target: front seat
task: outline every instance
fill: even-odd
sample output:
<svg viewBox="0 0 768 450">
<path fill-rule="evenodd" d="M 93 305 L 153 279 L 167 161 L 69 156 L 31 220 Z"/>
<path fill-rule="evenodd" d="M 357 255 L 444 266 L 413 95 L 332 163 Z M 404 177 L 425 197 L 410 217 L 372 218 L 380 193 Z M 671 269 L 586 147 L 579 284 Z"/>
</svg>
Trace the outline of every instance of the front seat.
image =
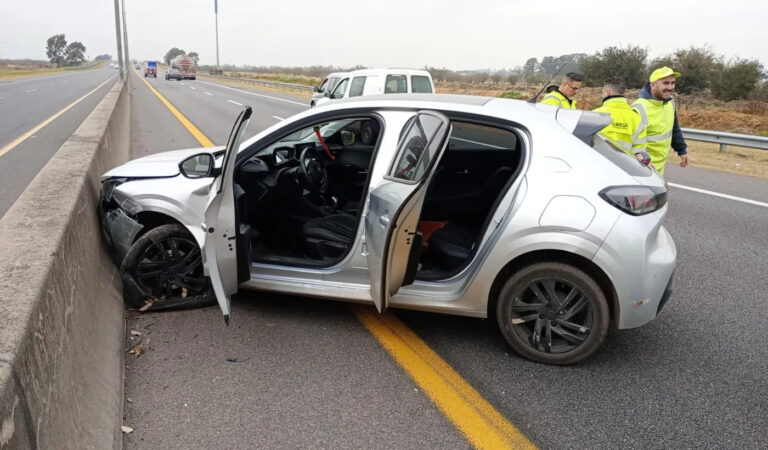
<svg viewBox="0 0 768 450">
<path fill-rule="evenodd" d="M 357 225 L 357 217 L 350 214 L 340 213 L 310 220 L 303 225 L 302 229 L 305 253 L 310 257 L 316 259 L 336 258 L 344 254 L 353 242 Z"/>
</svg>

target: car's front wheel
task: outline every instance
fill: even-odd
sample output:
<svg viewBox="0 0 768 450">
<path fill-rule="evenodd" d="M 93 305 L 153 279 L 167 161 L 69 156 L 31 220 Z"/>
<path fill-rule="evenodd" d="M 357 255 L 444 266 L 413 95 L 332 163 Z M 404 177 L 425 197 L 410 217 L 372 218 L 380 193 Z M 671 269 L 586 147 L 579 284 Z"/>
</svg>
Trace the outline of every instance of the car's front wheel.
<svg viewBox="0 0 768 450">
<path fill-rule="evenodd" d="M 168 224 L 152 229 L 137 239 L 126 255 L 120 267 L 124 288 L 124 298 L 129 305 L 147 310 L 173 309 L 195 307 L 211 303 L 214 297 L 210 291 L 210 282 L 204 274 L 200 247 L 195 240 L 183 226 L 176 224 Z"/>
<path fill-rule="evenodd" d="M 538 362 L 560 365 L 574 364 L 587 358 L 597 350 L 605 339 L 609 326 L 610 315 L 606 296 L 596 281 L 587 273 L 573 265 L 557 262 L 540 262 L 527 267 L 513 274 L 506 282 L 500 292 L 496 309 L 498 325 L 507 342 L 520 355 Z"/>
</svg>

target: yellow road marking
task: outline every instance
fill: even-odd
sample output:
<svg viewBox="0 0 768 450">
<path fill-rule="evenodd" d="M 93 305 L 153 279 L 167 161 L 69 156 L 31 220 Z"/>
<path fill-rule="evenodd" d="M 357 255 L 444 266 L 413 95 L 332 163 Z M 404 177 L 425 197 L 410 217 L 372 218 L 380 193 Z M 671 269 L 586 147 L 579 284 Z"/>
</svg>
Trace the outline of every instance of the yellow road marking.
<svg viewBox="0 0 768 450">
<path fill-rule="evenodd" d="M 353 309 L 357 317 L 394 359 L 429 397 L 443 414 L 456 426 L 473 446 L 479 449 L 536 449 L 535 445 L 510 423 L 447 363 L 402 322 L 388 312 L 378 316 L 372 308 L 354 304 Z M 143 80 L 171 111 L 205 147 L 214 145 L 145 80 Z"/>
<path fill-rule="evenodd" d="M 203 147 L 212 147 L 215 145 L 204 134 L 183 115 L 163 96 L 144 78 L 140 78 L 149 88 L 181 123 Z"/>
<path fill-rule="evenodd" d="M 447 363 L 412 331 L 392 314 L 386 313 L 378 315 L 372 308 L 354 304 L 353 309 L 358 318 L 392 357 L 421 388 L 440 410 L 462 433 L 473 446 L 480 449 L 520 448 L 535 449 L 535 445 L 510 423 Z"/>
<path fill-rule="evenodd" d="M 67 111 L 96 91 L 108 82 L 112 80 L 115 76 L 112 76 L 98 86 L 53 115 L 5 146 L 0 149 L 0 156 L 2 156 L 20 144 Z"/>
</svg>

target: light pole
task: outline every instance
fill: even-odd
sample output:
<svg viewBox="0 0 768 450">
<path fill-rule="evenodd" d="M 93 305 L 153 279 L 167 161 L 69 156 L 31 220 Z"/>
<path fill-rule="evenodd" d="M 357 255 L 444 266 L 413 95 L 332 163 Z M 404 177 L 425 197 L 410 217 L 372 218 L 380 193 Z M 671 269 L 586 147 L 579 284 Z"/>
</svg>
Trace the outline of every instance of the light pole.
<svg viewBox="0 0 768 450">
<path fill-rule="evenodd" d="M 128 75 L 128 70 L 130 70 L 131 66 L 129 57 L 127 35 L 126 21 L 125 10 L 125 1 L 127 0 L 122 0 L 122 16 L 123 36 L 123 40 L 125 60 L 125 64 L 126 76 Z"/>
<path fill-rule="evenodd" d="M 221 72 L 220 73 L 219 60 L 219 53 L 218 30 L 218 15 L 217 0 L 214 0 L 215 12 L 215 23 L 216 55 L 216 73 L 218 76 Z"/>
<path fill-rule="evenodd" d="M 118 57 L 119 71 L 120 79 L 124 80 L 123 68 L 122 51 L 121 39 L 120 30 L 120 15 L 119 0 L 114 0 L 115 16 L 116 38 Z"/>
</svg>

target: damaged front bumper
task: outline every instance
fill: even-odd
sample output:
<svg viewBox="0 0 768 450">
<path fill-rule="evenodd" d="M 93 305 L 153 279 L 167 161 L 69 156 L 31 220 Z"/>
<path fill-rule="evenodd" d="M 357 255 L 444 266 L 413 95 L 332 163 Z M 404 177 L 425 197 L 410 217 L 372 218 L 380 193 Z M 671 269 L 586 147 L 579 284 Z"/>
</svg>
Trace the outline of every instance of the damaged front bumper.
<svg viewBox="0 0 768 450">
<path fill-rule="evenodd" d="M 104 239 L 111 251 L 111 255 L 115 263 L 120 266 L 124 258 L 133 244 L 136 237 L 143 227 L 135 218 L 134 214 L 121 208 L 115 200 L 113 193 L 114 188 L 123 180 L 108 180 L 102 184 L 99 196 L 98 209 L 98 214 Z"/>
</svg>

